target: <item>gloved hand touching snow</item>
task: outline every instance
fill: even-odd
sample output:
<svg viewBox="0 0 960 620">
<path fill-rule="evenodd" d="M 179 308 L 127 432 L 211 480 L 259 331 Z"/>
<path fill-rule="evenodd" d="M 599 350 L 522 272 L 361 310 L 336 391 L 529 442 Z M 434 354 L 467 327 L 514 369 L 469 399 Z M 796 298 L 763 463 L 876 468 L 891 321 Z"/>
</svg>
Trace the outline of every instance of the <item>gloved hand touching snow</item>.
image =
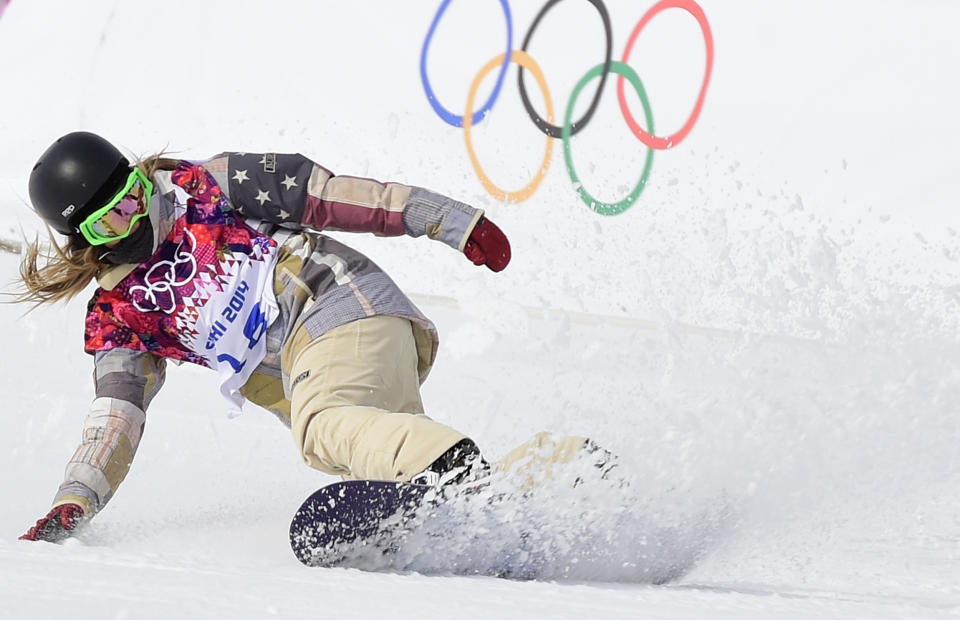
<svg viewBox="0 0 960 620">
<path fill-rule="evenodd" d="M 84 510 L 78 505 L 70 503 L 57 506 L 50 510 L 47 515 L 37 521 L 36 525 L 29 529 L 27 533 L 21 536 L 20 540 L 59 542 L 73 535 L 78 525 L 84 517 Z"/>
<path fill-rule="evenodd" d="M 510 261 L 511 251 L 509 242 L 501 229 L 488 219 L 481 217 L 471 232 L 464 248 L 464 254 L 476 265 L 485 265 L 494 272 L 498 272 L 504 269 Z"/>
</svg>

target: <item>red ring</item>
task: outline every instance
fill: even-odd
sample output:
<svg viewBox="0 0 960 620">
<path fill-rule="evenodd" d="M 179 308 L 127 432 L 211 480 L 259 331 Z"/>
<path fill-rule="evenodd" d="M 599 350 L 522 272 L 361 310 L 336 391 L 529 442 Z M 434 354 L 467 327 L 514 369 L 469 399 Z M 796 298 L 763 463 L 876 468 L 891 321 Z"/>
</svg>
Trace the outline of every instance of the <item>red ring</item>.
<svg viewBox="0 0 960 620">
<path fill-rule="evenodd" d="M 625 120 L 633 133 L 643 144 L 652 149 L 663 150 L 671 148 L 680 143 L 688 134 L 697 120 L 703 105 L 712 70 L 714 51 L 712 33 L 705 14 L 700 6 L 693 0 L 661 0 L 647 11 L 635 27 L 629 39 L 622 58 L 622 63 L 627 63 L 633 45 L 642 30 L 652 18 L 662 11 L 669 8 L 681 8 L 690 13 L 698 22 L 702 30 L 706 47 L 706 69 L 702 86 L 694 108 L 685 125 L 676 133 L 667 137 L 661 137 L 650 134 L 639 125 L 630 113 L 625 97 L 624 76 L 619 76 L 617 82 L 618 101 Z"/>
</svg>

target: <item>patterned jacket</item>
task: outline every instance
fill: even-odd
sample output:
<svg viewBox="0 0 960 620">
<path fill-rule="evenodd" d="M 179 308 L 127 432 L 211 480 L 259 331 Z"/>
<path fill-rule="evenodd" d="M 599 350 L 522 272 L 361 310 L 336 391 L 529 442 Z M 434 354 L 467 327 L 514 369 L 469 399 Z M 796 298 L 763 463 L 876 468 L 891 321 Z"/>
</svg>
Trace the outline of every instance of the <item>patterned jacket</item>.
<svg viewBox="0 0 960 620">
<path fill-rule="evenodd" d="M 373 315 L 402 316 L 412 322 L 419 355 L 421 381 L 425 379 L 436 356 L 438 341 L 435 327 L 380 268 L 361 253 L 318 232 L 324 230 L 368 232 L 384 236 L 428 236 L 461 251 L 483 211 L 419 187 L 337 175 L 299 154 L 224 153 L 202 163 L 181 162 L 176 170 L 157 172 L 149 216 L 154 230 L 156 254 L 140 265 L 120 265 L 102 273 L 88 308 L 85 333 L 87 351 L 95 357 L 95 397 L 85 423 L 81 445 L 70 460 L 53 505 L 78 502 L 89 516 L 104 508 L 128 472 L 143 432 L 146 410 L 164 382 L 166 359 L 216 367 L 216 362 L 200 348 L 211 336 L 192 333 L 189 322 L 201 285 L 186 283 L 186 276 L 148 274 L 165 250 L 198 262 L 197 277 L 217 278 L 217 264 L 234 264 L 236 257 L 250 256 L 250 265 L 262 259 L 272 265 L 272 290 L 261 294 L 266 301 L 275 299 L 276 311 L 259 338 L 263 350 L 251 359 L 240 391 L 246 398 L 270 410 L 289 426 L 289 380 L 280 367 L 280 353 L 294 331 L 302 328 L 314 338 L 339 325 Z M 193 230 L 197 239 L 208 230 L 197 222 L 215 211 L 224 215 L 212 225 L 225 227 L 224 242 L 185 244 L 184 229 Z M 158 284 L 153 284 L 151 304 L 142 301 L 144 279 L 170 283 L 179 297 L 167 303 Z M 205 285 L 212 291 L 222 290 L 230 280 L 220 273 L 220 286 Z M 226 364 L 220 364 L 221 375 L 230 374 Z"/>
</svg>

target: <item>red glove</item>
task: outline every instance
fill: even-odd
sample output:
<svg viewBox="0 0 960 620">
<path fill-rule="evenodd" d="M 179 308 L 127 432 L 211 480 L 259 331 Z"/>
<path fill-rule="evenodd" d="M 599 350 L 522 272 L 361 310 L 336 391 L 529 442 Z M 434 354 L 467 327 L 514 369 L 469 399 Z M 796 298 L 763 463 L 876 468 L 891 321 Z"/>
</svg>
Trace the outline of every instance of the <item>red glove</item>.
<svg viewBox="0 0 960 620">
<path fill-rule="evenodd" d="M 464 254 L 476 265 L 485 265 L 494 272 L 498 272 L 504 269 L 510 261 L 511 255 L 510 245 L 504 233 L 492 222 L 482 216 L 471 232 L 464 248 Z"/>
<path fill-rule="evenodd" d="M 83 509 L 78 505 L 70 503 L 56 506 L 44 517 L 38 520 L 36 524 L 25 534 L 21 536 L 20 540 L 59 542 L 71 536 L 84 515 Z"/>
</svg>

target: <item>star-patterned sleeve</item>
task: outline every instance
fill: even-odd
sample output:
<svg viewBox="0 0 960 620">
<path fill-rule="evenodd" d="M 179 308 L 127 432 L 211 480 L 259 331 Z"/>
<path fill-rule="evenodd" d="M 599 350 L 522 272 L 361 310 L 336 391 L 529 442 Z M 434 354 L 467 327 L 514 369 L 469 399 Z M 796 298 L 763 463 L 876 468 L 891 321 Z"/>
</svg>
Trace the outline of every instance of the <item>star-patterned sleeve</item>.
<svg viewBox="0 0 960 620">
<path fill-rule="evenodd" d="M 305 227 L 314 229 L 372 233 L 383 236 L 409 235 L 415 237 L 425 235 L 462 251 L 471 231 L 484 212 L 478 209 L 423 188 L 391 182 L 384 183 L 371 179 L 335 174 L 301 154 L 251 153 L 227 153 L 209 161 L 207 167 L 227 190 L 227 197 L 242 217 L 264 221 L 283 228 L 296 230 Z"/>
</svg>

